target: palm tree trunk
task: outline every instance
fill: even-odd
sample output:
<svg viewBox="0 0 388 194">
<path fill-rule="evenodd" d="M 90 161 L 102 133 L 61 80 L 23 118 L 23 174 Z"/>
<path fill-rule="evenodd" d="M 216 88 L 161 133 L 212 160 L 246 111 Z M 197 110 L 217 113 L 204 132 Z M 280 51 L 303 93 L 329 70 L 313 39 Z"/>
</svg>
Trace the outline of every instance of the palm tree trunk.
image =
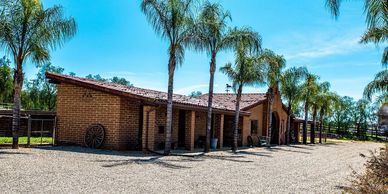
<svg viewBox="0 0 388 194">
<path fill-rule="evenodd" d="M 291 101 L 291 99 L 288 103 L 287 114 L 288 112 L 287 125 L 287 130 L 286 134 L 287 132 L 286 144 L 289 145 L 291 140 L 290 134 L 291 126 L 291 103 L 292 105 Z"/>
<path fill-rule="evenodd" d="M 18 59 L 17 61 L 17 68 L 14 73 L 14 101 L 13 116 L 12 129 L 13 141 L 12 148 L 14 149 L 18 149 L 19 145 L 18 144 L 18 135 L 20 128 L 20 121 L 21 101 L 21 94 L 23 82 L 22 64 Z"/>
<path fill-rule="evenodd" d="M 235 120 L 234 125 L 234 137 L 232 151 L 235 152 L 237 151 L 238 145 L 238 135 L 239 121 L 240 107 L 240 103 L 242 92 L 242 84 L 240 84 L 238 90 L 236 100 Z"/>
<path fill-rule="evenodd" d="M 168 69 L 169 78 L 168 81 L 168 87 L 167 112 L 166 125 L 165 144 L 164 155 L 169 155 L 171 151 L 171 140 L 172 122 L 173 102 L 173 86 L 175 67 L 176 62 L 175 57 L 175 53 L 171 48 L 170 51 L 170 57 Z"/>
<path fill-rule="evenodd" d="M 210 151 L 211 130 L 212 118 L 212 108 L 214 81 L 214 77 L 216 65 L 216 52 L 213 51 L 212 54 L 210 65 L 210 79 L 209 84 L 208 109 L 207 120 L 206 139 L 205 149 L 204 152 L 206 153 Z"/>
<path fill-rule="evenodd" d="M 324 115 L 324 111 L 325 110 L 321 109 L 320 114 L 320 125 L 319 129 L 320 127 L 319 134 L 319 142 L 321 145 L 322 141 L 322 137 L 323 123 Z"/>
<path fill-rule="evenodd" d="M 318 108 L 314 107 L 313 114 L 313 124 L 311 128 L 310 138 L 310 142 L 313 144 L 315 144 L 315 135 L 316 123 L 317 109 Z"/>
<path fill-rule="evenodd" d="M 267 96 L 268 102 L 268 116 L 269 119 L 268 123 L 269 121 L 267 136 L 267 146 L 270 147 L 272 136 L 272 112 L 273 96 L 273 88 L 270 87 L 268 90 L 268 98 Z"/>
<path fill-rule="evenodd" d="M 305 119 L 303 125 L 303 144 L 307 144 L 307 132 L 308 116 L 308 103 L 306 100 L 305 105 Z"/>
</svg>

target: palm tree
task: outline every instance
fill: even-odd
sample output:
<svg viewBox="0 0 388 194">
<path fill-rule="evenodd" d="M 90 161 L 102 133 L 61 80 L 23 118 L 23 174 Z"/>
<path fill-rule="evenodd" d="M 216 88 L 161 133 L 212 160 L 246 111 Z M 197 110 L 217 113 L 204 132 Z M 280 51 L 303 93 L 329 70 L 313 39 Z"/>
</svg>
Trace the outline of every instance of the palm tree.
<svg viewBox="0 0 388 194">
<path fill-rule="evenodd" d="M 30 60 L 37 64 L 41 64 L 50 60 L 50 50 L 62 46 L 65 41 L 73 37 L 76 32 L 76 24 L 74 18 L 65 18 L 62 6 L 55 6 L 45 9 L 39 0 L 17 0 L 7 3 L 0 17 L 0 46 L 6 50 L 13 58 L 15 65 L 13 89 L 14 87 L 14 96 L 13 123 L 12 127 L 13 139 L 13 148 L 18 149 L 18 132 L 20 128 L 21 91 L 23 84 L 23 66 L 26 60 Z"/>
<path fill-rule="evenodd" d="M 307 70 L 305 67 L 301 67 L 297 68 L 296 67 L 292 67 L 284 72 L 281 77 L 280 82 L 280 90 L 284 98 L 287 102 L 287 111 L 288 115 L 287 122 L 287 138 L 286 140 L 287 144 L 290 143 L 291 118 L 292 110 L 292 105 L 296 103 L 301 93 L 301 81 L 306 78 L 305 77 L 307 74 Z"/>
<path fill-rule="evenodd" d="M 210 148 L 210 134 L 211 130 L 212 110 L 213 95 L 214 81 L 214 75 L 216 68 L 216 62 L 217 54 L 221 51 L 233 48 L 236 43 L 242 39 L 246 39 L 251 42 L 258 44 L 256 47 L 260 47 L 260 42 L 255 40 L 261 40 L 257 37 L 257 33 L 252 32 L 248 28 L 244 28 L 238 29 L 239 28 L 228 29 L 227 24 L 231 19 L 231 15 L 229 11 L 224 11 L 221 5 L 217 3 L 206 2 L 203 7 L 198 19 L 198 23 L 196 26 L 196 30 L 195 41 L 196 45 L 196 49 L 203 50 L 207 52 L 211 58 L 210 63 L 210 75 L 209 88 L 208 107 L 207 118 L 206 139 L 205 152 L 209 152 Z"/>
<path fill-rule="evenodd" d="M 234 66 L 230 63 L 226 64 L 224 67 L 220 68 L 220 71 L 227 75 L 229 79 L 233 82 L 233 88 L 237 94 L 236 99 L 235 111 L 234 132 L 234 138 L 232 150 L 235 152 L 237 151 L 238 128 L 239 124 L 240 106 L 241 97 L 244 86 L 255 85 L 259 85 L 265 83 L 263 66 L 258 63 L 257 58 L 254 56 L 256 51 L 259 49 L 257 42 L 259 42 L 259 40 L 254 41 L 256 42 L 242 41 L 236 45 L 236 60 Z"/>
<path fill-rule="evenodd" d="M 307 144 L 307 133 L 308 115 L 309 109 L 311 106 L 312 101 L 313 97 L 317 92 L 317 81 L 319 78 L 318 76 L 310 73 L 308 73 L 304 82 L 302 86 L 301 99 L 304 103 L 304 114 L 305 112 L 303 127 L 303 144 Z"/>
<path fill-rule="evenodd" d="M 316 123 L 317 118 L 317 115 L 319 110 L 323 111 L 322 106 L 326 106 L 323 104 L 326 99 L 322 99 L 325 98 L 327 93 L 328 93 L 330 87 L 330 83 L 328 82 L 324 82 L 322 83 L 318 83 L 316 87 L 316 92 L 317 93 L 313 94 L 311 103 L 313 115 L 313 124 L 311 128 L 311 137 L 310 139 L 311 143 L 315 143 L 315 133 L 317 126 L 317 121 Z M 320 144 L 321 142 L 321 135 L 322 137 L 321 129 L 320 131 Z M 320 117 L 323 117 L 323 112 L 320 112 Z M 322 121 L 322 118 L 320 118 L 320 121 Z"/>
<path fill-rule="evenodd" d="M 328 87 L 321 89 L 320 95 L 319 93 L 316 99 L 318 101 L 319 113 L 319 120 L 320 124 L 319 129 L 319 143 L 322 143 L 322 134 L 324 123 L 325 117 L 328 113 L 331 110 L 329 110 L 333 105 L 333 104 L 337 98 L 337 96 L 335 93 L 331 92 L 330 92 Z"/>
<path fill-rule="evenodd" d="M 381 94 L 381 97 L 378 98 L 382 101 L 387 100 L 388 92 L 388 69 L 386 69 L 376 74 L 376 75 L 373 81 L 368 84 L 364 90 L 364 97 L 365 95 L 366 99 L 371 100 L 372 96 L 375 94 Z"/>
<path fill-rule="evenodd" d="M 171 149 L 172 114 L 173 108 L 173 83 L 176 66 L 182 64 L 184 59 L 185 48 L 193 45 L 192 39 L 193 35 L 193 23 L 192 14 L 193 0 L 143 0 L 141 4 L 141 10 L 146 16 L 148 21 L 152 26 L 157 34 L 168 41 L 169 45 L 168 54 L 169 52 L 168 73 L 168 86 L 167 109 L 165 144 L 164 154 L 169 156 Z"/>
<path fill-rule="evenodd" d="M 368 28 L 366 33 L 362 36 L 361 43 L 368 43 L 372 42 L 376 44 L 383 43 L 387 42 L 388 32 L 388 0 L 365 0 L 364 7 L 364 11 L 366 14 L 366 21 Z M 327 6 L 330 10 L 332 14 L 337 19 L 339 15 L 339 10 L 342 0 L 327 0 L 326 3 Z M 388 64 L 388 47 L 385 47 L 382 59 L 382 64 L 387 67 Z"/>
<path fill-rule="evenodd" d="M 270 146 L 270 144 L 272 136 L 272 109 L 274 97 L 274 91 L 278 91 L 279 84 L 281 77 L 281 73 L 282 69 L 286 66 L 286 61 L 283 56 L 275 54 L 273 51 L 266 49 L 260 54 L 259 59 L 260 61 L 267 66 L 266 69 L 266 82 L 269 88 L 267 94 L 269 102 L 268 103 L 268 117 L 269 123 L 267 135 L 267 145 Z"/>
</svg>

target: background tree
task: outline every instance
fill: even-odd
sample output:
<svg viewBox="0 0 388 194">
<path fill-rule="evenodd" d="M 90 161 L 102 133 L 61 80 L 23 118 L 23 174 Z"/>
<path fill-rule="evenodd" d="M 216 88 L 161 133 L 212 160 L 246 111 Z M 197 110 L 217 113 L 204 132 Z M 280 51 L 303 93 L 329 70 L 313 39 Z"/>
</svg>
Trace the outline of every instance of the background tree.
<svg viewBox="0 0 388 194">
<path fill-rule="evenodd" d="M 102 77 L 102 76 L 98 74 L 94 75 L 90 74 L 88 75 L 84 78 L 97 81 L 101 81 L 105 82 L 108 81 L 108 80 Z"/>
<path fill-rule="evenodd" d="M 200 91 L 194 91 L 190 93 L 189 96 L 190 97 L 198 97 L 202 95 L 202 92 Z"/>
<path fill-rule="evenodd" d="M 76 26 L 74 18 L 65 18 L 62 7 L 58 6 L 54 6 L 50 8 L 45 9 L 39 0 L 16 0 L 11 3 L 6 4 L 3 13 L 0 18 L 0 46 L 6 50 L 13 58 L 15 64 L 14 81 L 14 94 L 13 127 L 12 125 L 13 135 L 13 148 L 18 148 L 18 132 L 20 127 L 21 94 L 23 83 L 23 66 L 28 59 L 36 64 L 41 64 L 50 60 L 50 50 L 62 46 L 64 42 L 75 35 L 76 31 Z"/>
<path fill-rule="evenodd" d="M 131 87 L 134 85 L 129 82 L 131 81 L 129 81 L 124 78 L 122 78 L 115 76 L 112 78 L 108 79 L 103 77 L 99 74 L 93 75 L 94 74 L 90 74 L 85 77 L 86 78 L 92 80 L 106 82 L 110 83 L 114 83 Z M 75 73 L 71 72 L 68 74 L 71 76 L 75 76 Z"/>
<path fill-rule="evenodd" d="M 229 11 L 225 11 L 220 4 L 214 3 L 206 2 L 202 8 L 198 18 L 198 22 L 196 26 L 196 34 L 194 42 L 196 43 L 195 46 L 197 50 L 206 51 L 211 58 L 210 63 L 210 73 L 208 103 L 206 137 L 206 142 L 204 151 L 209 153 L 210 147 L 210 138 L 212 115 L 212 109 L 214 81 L 214 76 L 216 68 L 216 61 L 218 53 L 225 50 L 230 49 L 239 41 L 243 39 L 247 39 L 253 43 L 258 44 L 255 46 L 259 48 L 261 43 L 259 38 L 256 33 L 247 28 L 237 28 L 229 29 L 227 24 L 231 19 L 231 15 Z"/>
<path fill-rule="evenodd" d="M 237 144 L 238 138 L 239 119 L 240 113 L 240 104 L 242 92 L 244 86 L 261 85 L 265 83 L 265 78 L 264 69 L 260 62 L 259 64 L 255 55 L 259 48 L 256 42 L 242 41 L 236 45 L 235 64 L 233 65 L 230 63 L 221 68 L 220 67 L 220 71 L 227 75 L 232 83 L 233 88 L 237 95 L 236 98 L 234 128 L 234 137 L 232 150 L 235 152 L 237 151 L 238 143 Z"/>
<path fill-rule="evenodd" d="M 4 57 L 2 58 L 0 58 L 0 103 L 10 103 L 12 100 L 12 84 L 13 80 L 12 75 L 12 70 L 10 66 L 10 61 Z"/>
<path fill-rule="evenodd" d="M 62 67 L 58 67 L 51 64 L 52 63 L 47 63 L 41 67 L 39 71 L 36 76 L 36 79 L 31 80 L 31 81 L 26 83 L 26 91 L 21 92 L 23 97 L 22 100 L 23 107 L 26 109 L 30 109 L 50 111 L 54 111 L 56 106 L 56 102 L 57 90 L 56 85 L 50 83 L 46 77 L 45 72 L 52 72 L 61 74 L 65 71 Z"/>
<path fill-rule="evenodd" d="M 165 137 L 165 145 L 164 154 L 169 155 L 171 151 L 171 135 L 172 125 L 173 91 L 174 74 L 177 65 L 181 65 L 184 59 L 185 47 L 192 46 L 193 42 L 189 40 L 193 37 L 193 18 L 192 16 L 193 0 L 171 0 L 167 1 L 159 0 L 143 0 L 141 4 L 141 10 L 146 16 L 148 21 L 152 26 L 156 33 L 164 39 L 168 41 L 169 47 L 168 51 L 169 55 L 168 70 L 168 86 L 167 109 Z"/>
<path fill-rule="evenodd" d="M 115 76 L 109 80 L 111 81 L 109 82 L 119 84 L 127 86 L 133 86 L 133 84 L 129 83 L 131 82 L 125 79 L 126 78 L 122 78 Z"/>
<path fill-rule="evenodd" d="M 298 103 L 298 99 L 300 99 L 302 84 L 302 80 L 304 80 L 307 74 L 307 68 L 303 67 L 295 68 L 297 67 L 293 67 L 291 68 L 286 70 L 282 75 L 280 81 L 280 89 L 283 99 L 287 101 L 287 111 L 288 115 L 287 122 L 287 138 L 286 142 L 290 144 L 291 135 L 290 137 L 291 121 L 293 103 L 294 105 Z"/>
</svg>

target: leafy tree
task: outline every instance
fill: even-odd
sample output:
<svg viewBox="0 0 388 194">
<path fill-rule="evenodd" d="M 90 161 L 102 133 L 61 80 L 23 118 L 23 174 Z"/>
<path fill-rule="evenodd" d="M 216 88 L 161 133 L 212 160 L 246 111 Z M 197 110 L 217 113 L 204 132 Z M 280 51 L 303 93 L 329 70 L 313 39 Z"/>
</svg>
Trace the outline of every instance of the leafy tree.
<svg viewBox="0 0 388 194">
<path fill-rule="evenodd" d="M 283 97 L 283 99 L 287 101 L 287 111 L 288 115 L 287 122 L 287 143 L 290 143 L 291 115 L 293 111 L 292 106 L 298 103 L 298 99 L 300 98 L 302 85 L 302 81 L 306 76 L 308 71 L 305 67 L 301 67 L 297 68 L 295 67 L 291 67 L 293 68 L 288 69 L 281 75 L 280 82 L 280 90 Z"/>
<path fill-rule="evenodd" d="M 258 37 L 257 33 L 252 32 L 249 28 L 237 28 L 229 29 L 227 24 L 231 19 L 231 15 L 229 11 L 224 11 L 221 5 L 217 3 L 211 3 L 207 1 L 201 9 L 198 19 L 198 21 L 195 27 L 196 31 L 193 42 L 196 49 L 206 51 L 211 58 L 210 63 L 210 69 L 209 92 L 208 103 L 206 137 L 207 137 L 204 151 L 209 153 L 210 147 L 210 139 L 212 111 L 213 94 L 214 80 L 214 75 L 216 68 L 216 62 L 217 56 L 219 52 L 225 50 L 232 49 L 235 44 L 242 39 L 247 39 L 252 42 L 256 41 L 256 44 L 260 44 L 260 40 Z"/>
<path fill-rule="evenodd" d="M 356 127 L 356 132 L 359 139 L 366 139 L 366 134 L 368 127 L 368 109 L 370 102 L 365 99 L 359 99 L 354 105 L 354 113 L 355 111 L 354 123 Z"/>
<path fill-rule="evenodd" d="M 237 151 L 238 128 L 239 124 L 240 106 L 241 97 L 244 86 L 255 85 L 261 85 L 265 83 L 265 77 L 264 68 L 262 64 L 258 62 L 257 58 L 255 55 L 259 48 L 257 47 L 258 45 L 254 42 L 246 41 L 242 41 L 236 45 L 235 52 L 236 60 L 234 66 L 230 63 L 226 64 L 224 67 L 220 68 L 220 71 L 227 75 L 230 80 L 233 84 L 233 88 L 237 94 L 236 99 L 236 105 L 234 125 L 234 138 L 232 150 L 235 152 Z"/>
<path fill-rule="evenodd" d="M 39 0 L 16 0 L 1 6 L 2 13 L 0 16 L 0 47 L 4 49 L 12 56 L 15 64 L 14 81 L 14 94 L 13 127 L 12 125 L 13 137 L 13 148 L 18 149 L 18 132 L 20 127 L 21 94 L 23 83 L 23 66 L 27 60 L 31 61 L 36 64 L 41 64 L 50 60 L 50 50 L 62 46 L 64 42 L 74 36 L 76 32 L 76 26 L 74 18 L 65 18 L 62 7 L 58 6 L 54 6 L 50 8 L 45 9 Z"/>
<path fill-rule="evenodd" d="M 202 95 L 202 92 L 198 91 L 194 91 L 190 93 L 189 96 L 190 97 L 198 97 Z"/>
<path fill-rule="evenodd" d="M 122 78 L 115 76 L 113 78 L 109 79 L 104 78 L 100 75 L 99 74 L 95 75 L 90 74 L 85 77 L 86 78 L 92 80 L 107 82 L 114 83 L 127 86 L 134 86 L 129 82 L 131 81 L 129 81 L 124 78 Z M 75 74 L 71 72 L 70 74 L 71 76 L 75 76 Z"/>
<path fill-rule="evenodd" d="M 61 75 L 64 71 L 63 68 L 55 66 L 50 63 L 47 63 L 40 67 L 39 71 L 36 76 L 36 79 L 33 79 L 25 83 L 25 90 L 22 91 L 22 104 L 24 109 L 31 110 L 35 110 L 54 111 L 56 106 L 56 102 L 57 92 L 56 86 L 50 83 L 46 77 L 45 73 L 48 72 L 60 73 Z"/>
<path fill-rule="evenodd" d="M 86 78 L 92 80 L 101 81 L 105 82 L 109 80 L 106 79 L 101 77 L 102 76 L 98 74 L 96 75 L 94 75 L 90 74 L 85 77 Z"/>
<path fill-rule="evenodd" d="M 148 21 L 152 26 L 156 33 L 161 36 L 162 39 L 167 40 L 169 45 L 168 52 L 169 56 L 168 69 L 168 81 L 167 114 L 165 136 L 165 145 L 164 154 L 169 155 L 171 151 L 171 140 L 172 122 L 173 100 L 173 87 L 174 75 L 177 65 L 182 65 L 184 59 L 185 48 L 195 45 L 191 40 L 194 34 L 192 11 L 194 4 L 192 0 L 170 0 L 166 1 L 162 0 L 143 0 L 141 4 L 141 10 L 146 16 Z"/>
<path fill-rule="evenodd" d="M 120 78 L 116 76 L 114 77 L 111 79 L 110 78 L 110 82 L 123 85 L 128 86 L 134 86 L 129 82 L 131 81 L 129 81 L 124 78 Z"/>
<path fill-rule="evenodd" d="M 337 128 L 336 133 L 342 135 L 348 135 L 347 131 L 351 123 L 352 118 L 351 117 L 352 107 L 354 103 L 354 102 L 353 98 L 346 96 L 342 97 L 338 97 L 335 102 L 333 114 L 333 120 L 336 127 Z"/>
<path fill-rule="evenodd" d="M 13 80 L 12 75 L 12 71 L 9 65 L 10 63 L 10 61 L 4 57 L 2 58 L 0 58 L 0 103 L 7 103 L 11 102 L 12 98 L 12 84 Z"/>
</svg>

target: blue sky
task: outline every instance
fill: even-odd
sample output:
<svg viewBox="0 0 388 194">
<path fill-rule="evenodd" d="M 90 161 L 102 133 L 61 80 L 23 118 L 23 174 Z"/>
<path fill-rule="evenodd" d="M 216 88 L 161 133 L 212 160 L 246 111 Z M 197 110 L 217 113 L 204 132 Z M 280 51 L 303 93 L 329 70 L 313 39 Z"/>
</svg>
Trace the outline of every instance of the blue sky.
<svg viewBox="0 0 388 194">
<path fill-rule="evenodd" d="M 288 67 L 295 66 L 306 66 L 310 71 L 319 75 L 322 81 L 330 81 L 333 90 L 342 95 L 347 95 L 357 99 L 361 97 L 364 86 L 373 79 L 374 74 L 381 70 L 380 58 L 384 46 L 364 45 L 357 43 L 365 29 L 362 1 L 345 1 L 341 10 L 341 15 L 338 20 L 334 20 L 325 7 L 325 0 L 218 0 L 222 5 L 232 13 L 233 20 L 230 26 L 250 26 L 255 30 L 260 33 L 263 39 L 263 47 L 271 49 L 287 58 Z M 105 77 L 119 76 L 127 78 L 136 86 L 166 91 L 167 85 L 167 43 L 157 36 L 140 10 L 140 0 L 42 0 L 45 7 L 60 3 L 65 9 L 67 14 L 76 18 L 78 26 L 78 34 L 62 48 L 52 52 L 52 63 L 65 68 L 66 72 L 74 72 L 79 76 L 85 76 L 89 74 L 99 74 Z M 187 94 L 197 90 L 207 93 L 209 74 L 209 57 L 204 53 L 196 53 L 188 50 L 183 66 L 177 69 L 175 79 L 175 93 Z M 226 76 L 217 71 L 215 82 L 215 92 L 225 92 L 225 84 L 229 82 Z M 218 56 L 218 68 L 228 62 L 233 62 L 233 52 L 225 52 Z M 27 77 L 32 77 L 37 71 L 32 64 L 26 64 Z M 246 88 L 243 92 L 264 92 L 266 88 Z"/>
</svg>

